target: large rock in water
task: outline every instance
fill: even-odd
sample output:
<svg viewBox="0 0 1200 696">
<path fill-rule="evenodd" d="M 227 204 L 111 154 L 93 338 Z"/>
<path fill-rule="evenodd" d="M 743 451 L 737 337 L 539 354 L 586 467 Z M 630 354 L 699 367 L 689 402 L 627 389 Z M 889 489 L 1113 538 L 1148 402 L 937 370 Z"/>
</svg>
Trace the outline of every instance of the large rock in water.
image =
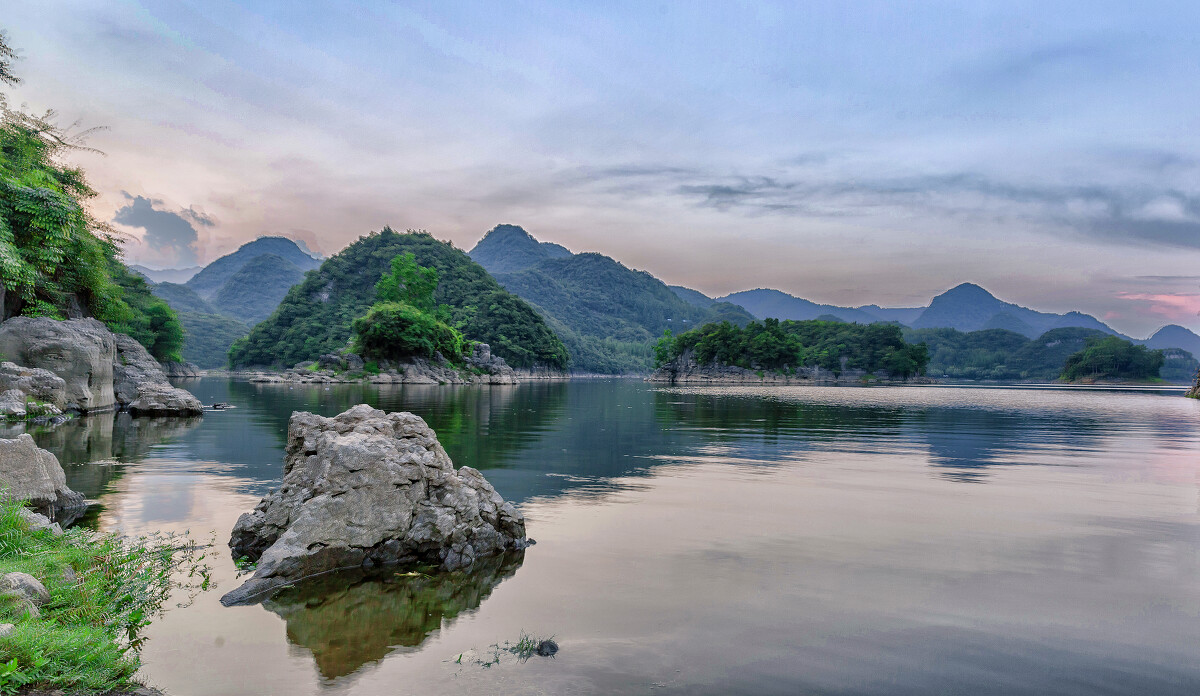
<svg viewBox="0 0 1200 696">
<path fill-rule="evenodd" d="M 166 414 L 197 415 L 203 413 L 203 407 L 199 400 L 188 391 L 170 385 L 161 366 L 140 343 L 131 337 L 121 334 L 114 334 L 117 356 L 113 368 L 115 397 L 119 405 L 134 414 L 162 415 Z"/>
<path fill-rule="evenodd" d="M 465 466 L 457 470 L 425 421 L 411 413 L 387 413 L 360 404 L 331 419 L 304 412 L 294 413 L 290 419 L 282 485 L 236 522 L 230 543 L 233 555 L 257 561 L 257 571 L 247 583 L 221 598 L 226 606 L 260 599 L 282 585 L 330 570 L 397 563 L 426 562 L 448 569 L 468 567 L 475 559 L 526 546 L 523 516 L 500 496 L 477 470 Z"/>
<path fill-rule="evenodd" d="M 23 367 L 10 362 L 0 362 L 0 392 L 16 390 L 40 402 L 51 404 L 61 409 L 66 407 L 66 385 L 64 380 L 52 372 L 44 369 Z"/>
<path fill-rule="evenodd" d="M 47 318 L 15 317 L 0 324 L 0 355 L 22 366 L 47 370 L 64 380 L 63 403 L 58 405 L 83 412 L 100 411 L 113 408 L 116 404 L 113 387 L 113 365 L 116 358 L 116 346 L 113 334 L 100 322 L 94 319 L 80 319 L 60 321 Z"/>
<path fill-rule="evenodd" d="M 65 474 L 57 459 L 52 453 L 38 448 L 30 434 L 22 434 L 13 439 L 0 439 L 0 495 L 6 500 L 23 500 L 36 511 L 52 520 L 65 516 L 71 518 L 86 507 L 83 496 L 67 488 Z"/>
</svg>

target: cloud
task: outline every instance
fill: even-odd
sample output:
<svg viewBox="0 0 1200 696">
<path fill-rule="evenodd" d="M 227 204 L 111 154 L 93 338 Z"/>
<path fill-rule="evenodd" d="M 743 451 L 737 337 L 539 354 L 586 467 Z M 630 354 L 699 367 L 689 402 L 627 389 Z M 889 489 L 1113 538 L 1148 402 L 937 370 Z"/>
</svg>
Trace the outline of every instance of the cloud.
<svg viewBox="0 0 1200 696">
<path fill-rule="evenodd" d="M 1119 298 L 1135 302 L 1142 306 L 1145 311 L 1175 321 L 1185 321 L 1200 316 L 1200 294 L 1164 294 L 1142 293 L 1118 293 Z"/>
<path fill-rule="evenodd" d="M 198 259 L 197 245 L 198 235 L 193 223 L 209 226 L 215 224 L 212 219 L 190 208 L 175 212 L 160 209 L 164 201 L 138 196 L 134 197 L 123 191 L 124 198 L 130 202 L 115 213 L 113 221 L 119 224 L 145 230 L 141 241 L 151 251 L 157 262 L 190 266 L 196 264 Z"/>
</svg>

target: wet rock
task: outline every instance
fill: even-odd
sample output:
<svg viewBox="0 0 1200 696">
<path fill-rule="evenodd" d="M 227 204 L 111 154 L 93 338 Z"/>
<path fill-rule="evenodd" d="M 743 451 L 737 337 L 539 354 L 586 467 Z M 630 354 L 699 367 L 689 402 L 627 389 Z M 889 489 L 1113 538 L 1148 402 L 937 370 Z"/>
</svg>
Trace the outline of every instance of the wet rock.
<svg viewBox="0 0 1200 696">
<path fill-rule="evenodd" d="M 26 396 L 43 403 L 52 404 L 60 409 L 66 407 L 66 385 L 64 380 L 52 372 L 44 369 L 23 367 L 11 362 L 0 362 L 0 392 L 11 390 L 19 390 Z"/>
<path fill-rule="evenodd" d="M 247 557 L 258 562 L 255 574 L 246 584 L 221 599 L 228 605 L 255 600 L 292 581 L 335 569 L 421 561 L 447 569 L 469 567 L 475 559 L 524 547 L 525 531 L 523 516 L 504 500 L 477 470 L 464 466 L 457 471 L 432 431 L 420 417 L 410 413 L 386 413 L 361 404 L 331 419 L 297 411 L 290 420 L 282 486 L 236 522 L 230 543 L 234 557 Z"/>
<path fill-rule="evenodd" d="M 0 576 L 0 590 L 6 593 L 14 593 L 18 596 L 23 597 L 36 606 L 41 607 L 50 600 L 50 594 L 43 584 L 36 578 L 26 573 L 18 572 L 13 572 Z"/>
<path fill-rule="evenodd" d="M 559 647 L 556 642 L 550 639 L 546 639 L 539 643 L 536 648 L 536 653 L 540 656 L 546 657 L 555 655 L 558 651 Z"/>
<path fill-rule="evenodd" d="M 59 407 L 87 412 L 113 409 L 116 403 L 113 388 L 113 364 L 116 357 L 116 346 L 113 334 L 100 322 L 94 319 L 79 319 L 60 321 L 47 318 L 15 317 L 0 324 L 0 354 L 10 359 L 16 364 L 48 371 L 64 381 L 62 403 L 56 403 Z"/>
<path fill-rule="evenodd" d="M 52 521 L 44 515 L 40 514 L 28 509 L 22 508 L 19 513 L 21 517 L 31 532 L 48 531 L 54 535 L 59 536 L 63 534 L 61 527 L 58 523 Z"/>
<path fill-rule="evenodd" d="M 65 474 L 57 459 L 52 453 L 38 448 L 30 434 L 24 433 L 13 439 L 0 439 L 0 492 L 7 500 L 25 500 L 31 508 L 54 521 L 60 514 L 78 512 L 85 507 L 83 497 L 66 486 Z"/>
<path fill-rule="evenodd" d="M 185 390 L 171 386 L 161 366 L 140 343 L 131 337 L 121 334 L 114 334 L 117 357 L 113 366 L 115 400 L 135 415 L 195 415 L 203 413 L 203 406 L 195 396 Z"/>
</svg>

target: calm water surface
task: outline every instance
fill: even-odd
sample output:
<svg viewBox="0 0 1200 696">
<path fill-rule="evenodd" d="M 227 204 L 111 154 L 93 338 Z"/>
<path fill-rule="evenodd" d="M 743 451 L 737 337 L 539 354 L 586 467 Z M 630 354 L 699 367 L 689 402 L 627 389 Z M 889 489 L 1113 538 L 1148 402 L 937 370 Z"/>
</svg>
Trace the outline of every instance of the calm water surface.
<svg viewBox="0 0 1200 696">
<path fill-rule="evenodd" d="M 1172 393 L 1064 389 L 898 388 L 659 388 L 628 381 L 588 381 L 486 388 L 252 385 L 205 378 L 184 384 L 206 402 L 229 401 L 239 407 L 192 420 L 100 416 L 34 435 L 64 461 L 70 485 L 98 502 L 83 524 L 129 532 L 188 529 L 204 538 L 215 532 L 221 551 L 213 561 L 218 587 L 153 623 L 144 655 L 148 680 L 176 696 L 195 694 L 1196 694 L 1200 690 L 1200 403 Z M 474 465 L 523 510 L 536 545 L 522 555 L 490 560 L 469 572 L 421 577 L 339 577 L 290 590 L 259 606 L 222 608 L 217 598 L 239 582 L 224 546 L 236 517 L 279 482 L 287 418 L 294 409 L 333 415 L 358 402 L 412 411 L 428 420 L 456 463 Z M 522 631 L 557 637 L 558 656 L 484 666 L 491 645 L 516 640 Z"/>
</svg>

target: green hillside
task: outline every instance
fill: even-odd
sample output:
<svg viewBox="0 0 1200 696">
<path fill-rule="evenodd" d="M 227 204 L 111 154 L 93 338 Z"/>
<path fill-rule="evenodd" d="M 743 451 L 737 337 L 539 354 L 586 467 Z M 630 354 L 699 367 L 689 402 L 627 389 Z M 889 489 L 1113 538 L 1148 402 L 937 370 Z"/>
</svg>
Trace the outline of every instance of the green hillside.
<svg viewBox="0 0 1200 696">
<path fill-rule="evenodd" d="M 227 366 L 229 349 L 234 341 L 247 335 L 250 329 L 249 325 L 226 316 L 206 313 L 184 311 L 178 313 L 185 337 L 183 355 L 185 360 L 205 369 L 223 368 Z"/>
<path fill-rule="evenodd" d="M 320 265 L 320 261 L 307 254 L 292 240 L 284 237 L 268 237 L 259 238 L 243 245 L 237 250 L 214 261 L 205 267 L 188 280 L 186 285 L 202 297 L 211 301 L 230 278 L 251 261 L 265 254 L 272 254 L 293 264 L 302 271 L 313 269 Z"/>
<path fill-rule="evenodd" d="M 905 330 L 905 340 L 912 343 L 923 342 L 929 347 L 930 362 L 926 373 L 933 377 L 947 377 L 957 379 L 1010 381 L 1053 381 L 1059 378 L 1069 357 L 1088 347 L 1089 342 L 1105 338 L 1108 334 L 1098 330 L 1078 327 L 1052 329 L 1033 339 L 1005 329 L 990 329 L 968 332 L 946 328 Z M 1163 379 L 1177 380 L 1182 376 L 1194 374 L 1196 362 L 1190 353 L 1174 349 L 1162 371 Z"/>
<path fill-rule="evenodd" d="M 467 339 L 485 342 L 514 367 L 544 365 L 565 369 L 569 358 L 563 343 L 529 304 L 507 291 L 464 252 L 423 232 L 398 233 L 387 228 L 361 238 L 328 260 L 289 291 L 276 311 L 231 348 L 231 361 L 234 366 L 267 365 L 287 366 L 346 348 L 351 337 L 353 320 L 365 314 L 376 299 L 376 285 L 384 271 L 389 271 L 392 258 L 411 251 L 420 265 L 437 269 L 439 282 L 434 300 L 449 307 L 453 324 L 460 326 Z"/>
<path fill-rule="evenodd" d="M 167 302 L 176 312 L 192 312 L 208 314 L 215 314 L 216 310 L 212 305 L 201 297 L 194 291 L 185 285 L 174 283 L 165 282 L 150 286 L 153 294 Z"/>
<path fill-rule="evenodd" d="M 543 260 L 532 268 L 516 273 L 497 275 L 497 279 L 506 288 L 537 306 L 551 320 L 571 352 L 573 370 L 613 373 L 649 371 L 653 366 L 652 344 L 666 329 L 681 332 L 711 321 L 728 319 L 742 326 L 753 319 L 745 310 L 726 303 L 717 303 L 708 308 L 697 307 L 685 301 L 661 281 L 646 272 L 633 270 L 606 256 L 596 253 L 581 253 L 565 258 Z"/>
</svg>

